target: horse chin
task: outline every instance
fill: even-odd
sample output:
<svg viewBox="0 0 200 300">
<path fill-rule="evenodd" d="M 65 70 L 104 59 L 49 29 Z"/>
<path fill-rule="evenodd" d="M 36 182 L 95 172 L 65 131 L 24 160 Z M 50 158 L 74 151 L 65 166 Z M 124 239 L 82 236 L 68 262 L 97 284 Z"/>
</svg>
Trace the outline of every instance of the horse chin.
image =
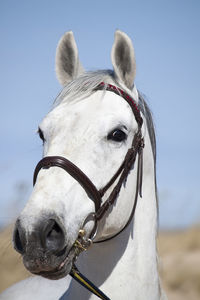
<svg viewBox="0 0 200 300">
<path fill-rule="evenodd" d="M 62 278 L 66 276 L 70 273 L 71 269 L 72 269 L 73 261 L 68 262 L 66 261 L 62 266 L 62 264 L 57 268 L 55 270 L 47 271 L 43 271 L 36 274 L 37 275 L 39 275 L 45 278 L 53 280 L 57 280 Z"/>
<path fill-rule="evenodd" d="M 25 266 L 28 271 L 35 275 L 38 275 L 48 279 L 55 280 L 61 279 L 69 274 L 72 268 L 75 259 L 75 255 L 74 246 L 70 251 L 66 253 L 61 256 L 56 257 L 56 255 L 52 260 L 52 257 L 42 256 L 35 258 L 26 255 L 23 257 L 23 261 Z"/>
</svg>

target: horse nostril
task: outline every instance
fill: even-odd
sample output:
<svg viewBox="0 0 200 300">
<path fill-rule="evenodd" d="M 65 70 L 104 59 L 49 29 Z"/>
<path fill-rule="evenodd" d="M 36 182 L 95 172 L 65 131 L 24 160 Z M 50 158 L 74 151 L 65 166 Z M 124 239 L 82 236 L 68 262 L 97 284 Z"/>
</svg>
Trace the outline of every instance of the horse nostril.
<svg viewBox="0 0 200 300">
<path fill-rule="evenodd" d="M 55 220 L 51 219 L 49 220 L 48 220 L 43 233 L 43 244 L 45 244 L 46 249 L 54 252 L 58 252 L 62 250 L 64 246 L 64 233 L 61 227 Z"/>
<path fill-rule="evenodd" d="M 17 222 L 16 225 L 13 235 L 13 242 L 15 250 L 19 252 L 21 254 L 25 253 L 24 252 L 23 240 L 22 233 L 20 236 L 20 230 L 22 229 L 19 229 L 20 225 L 19 226 L 19 222 Z"/>
</svg>

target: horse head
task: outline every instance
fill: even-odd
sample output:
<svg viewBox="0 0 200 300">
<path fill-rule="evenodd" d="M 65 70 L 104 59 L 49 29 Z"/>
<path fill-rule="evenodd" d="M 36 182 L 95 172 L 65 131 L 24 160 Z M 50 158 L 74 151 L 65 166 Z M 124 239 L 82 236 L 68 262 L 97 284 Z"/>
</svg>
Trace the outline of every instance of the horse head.
<svg viewBox="0 0 200 300">
<path fill-rule="evenodd" d="M 133 163 L 138 160 L 141 138 L 138 142 L 135 137 L 139 132 L 140 138 L 144 135 L 145 121 L 142 126 L 139 98 L 134 82 L 136 69 L 134 51 L 130 38 L 123 32 L 117 31 L 112 49 L 111 56 L 114 71 L 84 72 L 79 60 L 77 46 L 72 32 L 66 32 L 59 42 L 56 53 L 56 71 L 58 79 L 63 86 L 63 89 L 56 99 L 51 110 L 45 117 L 38 127 L 38 132 L 43 144 L 43 159 L 36 172 L 34 188 L 29 200 L 16 222 L 14 233 L 14 248 L 22 254 L 25 267 L 31 272 L 52 279 L 58 279 L 68 274 L 77 256 L 77 250 L 75 246 L 80 239 L 80 229 L 84 237 L 84 241 L 89 241 L 91 234 L 95 242 L 112 237 L 121 231 L 125 227 L 133 209 L 134 196 L 139 197 L 136 193 L 137 185 L 137 169 Z M 97 211 L 108 199 L 117 183 L 118 189 L 115 197 L 105 210 L 101 209 L 102 217 L 97 220 Z M 128 149 L 132 149 L 134 158 L 128 169 L 124 166 L 127 162 Z M 90 192 L 92 185 L 100 200 L 94 200 L 94 192 Z M 82 172 L 86 179 L 81 181 Z M 126 170 L 126 176 L 122 176 L 123 171 Z M 56 158 L 61 158 L 59 165 Z M 120 187 L 118 183 L 121 179 Z"/>
</svg>

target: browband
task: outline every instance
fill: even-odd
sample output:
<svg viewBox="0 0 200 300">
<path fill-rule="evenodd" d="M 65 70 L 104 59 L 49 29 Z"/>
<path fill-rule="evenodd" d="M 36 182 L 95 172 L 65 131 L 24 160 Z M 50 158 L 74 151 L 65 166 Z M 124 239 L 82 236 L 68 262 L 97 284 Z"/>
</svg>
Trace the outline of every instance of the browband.
<svg viewBox="0 0 200 300">
<path fill-rule="evenodd" d="M 136 120 L 139 126 L 142 127 L 143 121 L 142 117 L 141 116 L 140 111 L 135 100 L 127 93 L 120 88 L 115 86 L 111 84 L 106 84 L 108 83 L 101 82 L 97 87 L 95 90 L 105 90 L 113 92 L 118 95 L 122 97 L 126 101 L 127 101 L 130 106 L 132 110 Z"/>
</svg>

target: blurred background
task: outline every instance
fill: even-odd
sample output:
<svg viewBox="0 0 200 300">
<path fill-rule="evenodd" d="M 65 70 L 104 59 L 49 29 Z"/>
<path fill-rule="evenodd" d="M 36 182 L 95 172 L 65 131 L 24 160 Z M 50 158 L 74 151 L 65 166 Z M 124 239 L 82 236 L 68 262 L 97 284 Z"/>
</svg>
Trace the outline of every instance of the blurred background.
<svg viewBox="0 0 200 300">
<path fill-rule="evenodd" d="M 34 168 L 42 154 L 42 145 L 36 133 L 38 124 L 50 108 L 61 87 L 55 77 L 54 64 L 55 50 L 59 39 L 65 31 L 73 30 L 78 45 L 80 60 L 86 70 L 91 70 L 112 68 L 110 56 L 115 30 L 119 29 L 127 33 L 133 41 L 136 55 L 137 68 L 136 87 L 146 95 L 154 116 L 157 140 L 157 172 L 159 196 L 159 230 L 158 248 L 160 256 L 160 271 L 164 286 L 170 299 L 200 299 L 200 239 L 199 162 L 200 142 L 198 129 L 199 125 L 200 99 L 199 95 L 200 77 L 200 2 L 196 0 L 150 0 L 122 0 L 103 0 L 99 2 L 90 0 L 81 1 L 57 0 L 33 0 L 0 0 L 0 70 L 1 104 L 0 135 L 1 139 L 0 172 L 0 291 L 25 276 L 30 276 L 25 271 L 18 255 L 12 250 L 10 225 L 23 207 L 32 189 L 32 176 Z"/>
</svg>

